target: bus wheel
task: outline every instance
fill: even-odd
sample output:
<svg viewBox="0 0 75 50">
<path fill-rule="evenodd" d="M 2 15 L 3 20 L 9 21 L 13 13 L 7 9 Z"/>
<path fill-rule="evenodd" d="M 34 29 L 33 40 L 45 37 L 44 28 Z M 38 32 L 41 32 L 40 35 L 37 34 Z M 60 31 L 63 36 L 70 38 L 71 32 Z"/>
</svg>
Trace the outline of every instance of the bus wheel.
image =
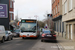
<svg viewBox="0 0 75 50">
<path fill-rule="evenodd" d="M 35 37 L 35 39 L 38 39 L 38 37 Z"/>
<path fill-rule="evenodd" d="M 24 39 L 24 37 L 21 38 Z"/>
<path fill-rule="evenodd" d="M 43 42 L 43 40 L 40 41 Z"/>
</svg>

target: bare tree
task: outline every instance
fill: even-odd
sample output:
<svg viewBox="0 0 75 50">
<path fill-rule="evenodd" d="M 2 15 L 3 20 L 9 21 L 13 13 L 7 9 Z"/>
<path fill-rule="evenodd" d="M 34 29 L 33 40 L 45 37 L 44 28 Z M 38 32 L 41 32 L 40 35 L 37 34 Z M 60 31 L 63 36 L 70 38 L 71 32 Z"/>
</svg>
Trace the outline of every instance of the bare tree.
<svg viewBox="0 0 75 50">
<path fill-rule="evenodd" d="M 40 28 L 44 28 L 45 24 L 44 22 L 40 21 L 38 21 L 38 23 L 40 27 Z"/>
<path fill-rule="evenodd" d="M 45 16 L 48 18 L 44 19 L 45 25 L 46 23 L 49 29 L 53 29 L 54 27 L 53 20 L 52 22 L 52 17 Z M 46 15 L 47 15 L 47 14 L 46 13 Z"/>
</svg>

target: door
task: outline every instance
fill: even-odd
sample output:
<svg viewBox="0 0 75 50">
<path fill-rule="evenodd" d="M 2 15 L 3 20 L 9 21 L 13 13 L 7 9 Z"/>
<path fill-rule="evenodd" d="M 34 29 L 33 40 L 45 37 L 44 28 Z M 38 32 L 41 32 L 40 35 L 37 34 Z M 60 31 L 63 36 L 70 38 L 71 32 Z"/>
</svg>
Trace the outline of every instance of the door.
<svg viewBox="0 0 75 50">
<path fill-rule="evenodd" d="M 71 30 L 70 28 L 71 32 L 71 39 L 73 39 L 73 35 L 72 32 L 73 34 L 72 29 L 72 24 L 71 26 Z"/>
</svg>

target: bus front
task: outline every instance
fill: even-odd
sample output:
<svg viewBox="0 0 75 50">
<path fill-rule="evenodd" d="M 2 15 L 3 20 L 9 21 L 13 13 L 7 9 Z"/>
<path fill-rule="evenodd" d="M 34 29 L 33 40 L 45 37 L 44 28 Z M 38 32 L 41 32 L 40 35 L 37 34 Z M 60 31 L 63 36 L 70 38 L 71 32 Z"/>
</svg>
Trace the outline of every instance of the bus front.
<svg viewBox="0 0 75 50">
<path fill-rule="evenodd" d="M 38 34 L 37 33 L 37 24 L 36 20 L 21 20 L 20 29 L 21 29 L 20 36 L 21 37 L 24 39 L 26 37 L 32 37 L 36 38 Z"/>
</svg>

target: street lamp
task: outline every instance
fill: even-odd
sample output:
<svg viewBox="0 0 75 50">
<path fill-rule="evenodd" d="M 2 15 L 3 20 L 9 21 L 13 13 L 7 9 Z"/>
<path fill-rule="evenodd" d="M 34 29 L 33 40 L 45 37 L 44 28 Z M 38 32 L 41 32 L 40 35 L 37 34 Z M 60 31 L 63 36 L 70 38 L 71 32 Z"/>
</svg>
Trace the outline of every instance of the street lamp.
<svg viewBox="0 0 75 50">
<path fill-rule="evenodd" d="M 37 15 L 33 16 L 37 19 L 38 16 Z"/>
</svg>

